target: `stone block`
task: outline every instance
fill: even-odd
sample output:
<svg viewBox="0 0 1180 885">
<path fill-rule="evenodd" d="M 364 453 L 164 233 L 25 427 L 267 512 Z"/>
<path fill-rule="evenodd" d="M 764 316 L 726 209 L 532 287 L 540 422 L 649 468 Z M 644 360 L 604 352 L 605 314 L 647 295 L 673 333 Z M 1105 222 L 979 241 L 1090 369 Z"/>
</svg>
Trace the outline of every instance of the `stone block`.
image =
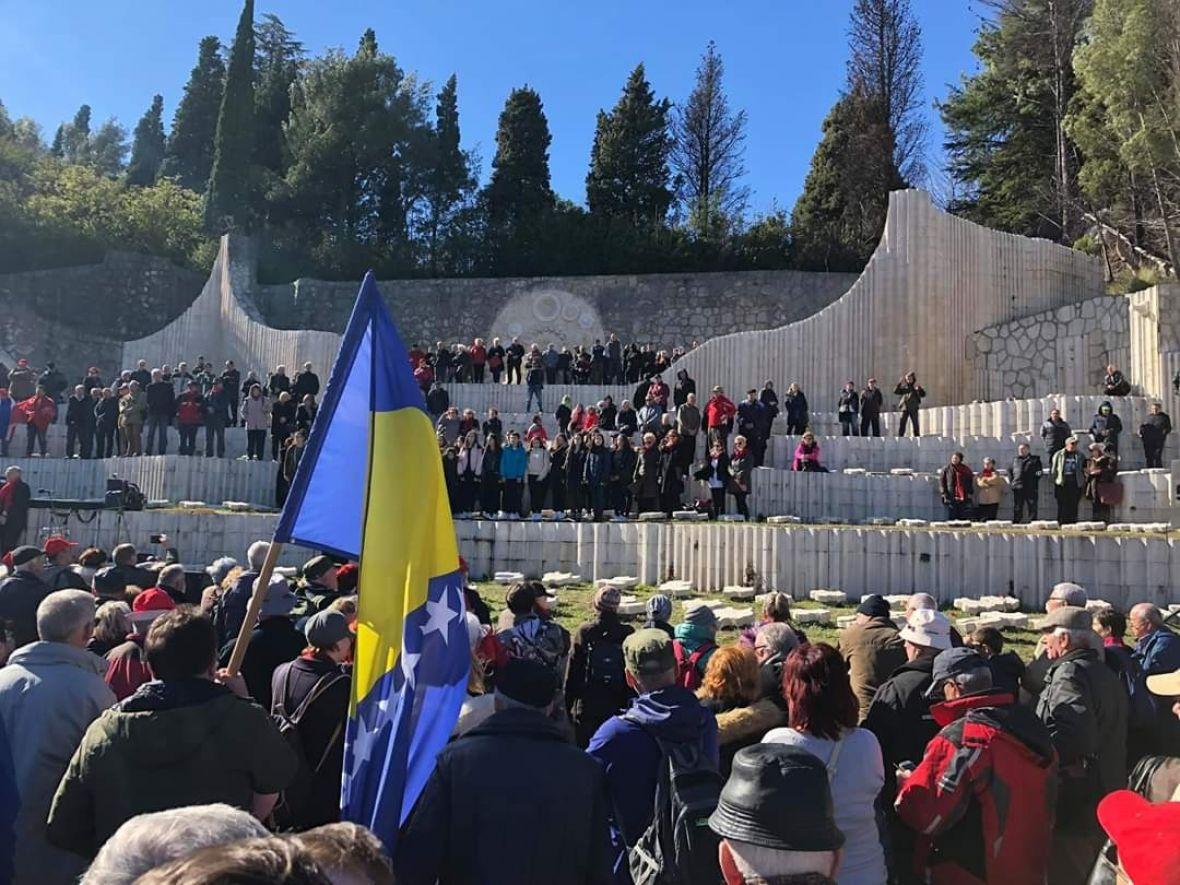
<svg viewBox="0 0 1180 885">
<path fill-rule="evenodd" d="M 887 595 L 884 597 L 889 605 L 891 610 L 899 610 L 904 611 L 909 602 L 910 598 L 910 594 L 897 594 L 893 595 Z"/>
<path fill-rule="evenodd" d="M 1033 520 L 1028 523 L 1028 528 L 1036 530 L 1056 530 L 1062 527 L 1060 525 L 1056 520 Z"/>
<path fill-rule="evenodd" d="M 653 512 L 649 511 L 638 514 L 638 520 L 641 522 L 661 522 L 666 519 L 666 515 L 662 512 Z"/>
<path fill-rule="evenodd" d="M 1085 608 L 1090 611 L 1095 612 L 1103 610 L 1112 609 L 1114 606 L 1108 601 L 1101 599 L 1089 599 L 1086 604 Z"/>
<path fill-rule="evenodd" d="M 522 572 L 516 571 L 496 571 L 493 576 L 493 580 L 497 583 L 505 585 L 509 585 L 524 580 L 525 576 Z"/>
<path fill-rule="evenodd" d="M 546 572 L 542 577 L 542 583 L 549 587 L 563 587 L 568 585 L 582 583 L 582 576 L 566 572 L 554 572 Z"/>
<path fill-rule="evenodd" d="M 831 610 L 820 608 L 818 609 L 797 609 L 793 612 L 793 616 L 797 623 L 801 625 L 809 624 L 822 625 L 830 625 L 832 622 L 832 615 Z"/>
<path fill-rule="evenodd" d="M 692 581 L 682 580 L 671 580 L 660 584 L 657 589 L 672 598 L 682 598 L 691 596 L 695 589 Z"/>
<path fill-rule="evenodd" d="M 857 619 L 857 615 L 842 615 L 836 617 L 836 624 L 837 628 L 843 630 L 855 624 Z"/>
<path fill-rule="evenodd" d="M 718 516 L 718 522 L 723 522 L 738 523 L 745 522 L 746 518 L 740 514 L 722 514 Z"/>
<path fill-rule="evenodd" d="M 802 521 L 800 517 L 792 515 L 776 515 L 767 517 L 766 522 L 769 524 L 800 524 Z"/>
<path fill-rule="evenodd" d="M 753 609 L 747 608 L 732 608 L 727 607 L 714 610 L 720 627 L 724 629 L 738 629 L 753 625 L 755 620 Z"/>
<path fill-rule="evenodd" d="M 731 586 L 723 587 L 723 594 L 728 598 L 736 600 L 753 600 L 755 595 L 755 588 L 746 586 Z"/>
<path fill-rule="evenodd" d="M 690 521 L 695 522 L 708 521 L 708 513 L 692 510 L 679 510 L 673 512 L 672 516 L 675 521 Z"/>
<path fill-rule="evenodd" d="M 844 605 L 848 599 L 846 595 L 843 591 L 835 590 L 816 589 L 810 592 L 808 598 L 823 605 Z"/>
<path fill-rule="evenodd" d="M 618 576 L 599 580 L 595 583 L 599 586 L 609 585 L 613 586 L 622 591 L 633 589 L 638 586 L 640 582 L 639 578 L 632 576 Z"/>
</svg>

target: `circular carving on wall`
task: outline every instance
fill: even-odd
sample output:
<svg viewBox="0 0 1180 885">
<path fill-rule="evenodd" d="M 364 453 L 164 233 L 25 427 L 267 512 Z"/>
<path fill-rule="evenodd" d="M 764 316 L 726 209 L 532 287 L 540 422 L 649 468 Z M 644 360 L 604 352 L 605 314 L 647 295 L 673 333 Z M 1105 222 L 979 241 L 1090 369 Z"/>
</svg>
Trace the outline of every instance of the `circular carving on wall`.
<svg viewBox="0 0 1180 885">
<path fill-rule="evenodd" d="M 542 323 L 551 323 L 563 314 L 563 305 L 561 299 L 555 294 L 551 292 L 543 292 L 534 298 L 532 306 L 535 318 Z"/>
<path fill-rule="evenodd" d="M 595 339 L 605 339 L 602 321 L 596 307 L 584 298 L 561 289 L 545 288 L 522 293 L 512 298 L 501 308 L 493 324 L 492 336 L 518 337 L 526 347 L 536 342 L 543 350 L 550 342 L 557 346 L 591 345 Z"/>
</svg>

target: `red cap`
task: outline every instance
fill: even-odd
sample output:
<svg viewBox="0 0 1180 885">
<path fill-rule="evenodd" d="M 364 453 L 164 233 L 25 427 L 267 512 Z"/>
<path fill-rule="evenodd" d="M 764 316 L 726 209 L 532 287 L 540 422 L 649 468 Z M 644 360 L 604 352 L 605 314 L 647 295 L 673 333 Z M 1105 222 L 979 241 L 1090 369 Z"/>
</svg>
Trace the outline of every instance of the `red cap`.
<svg viewBox="0 0 1180 885">
<path fill-rule="evenodd" d="M 467 562 L 465 558 L 460 555 L 458 559 L 459 563 L 459 569 L 460 573 L 465 574 L 469 573 L 469 567 Z"/>
<path fill-rule="evenodd" d="M 176 609 L 176 604 L 166 591 L 154 587 L 146 590 L 134 597 L 132 608 L 134 612 L 153 611 L 166 611 Z"/>
<path fill-rule="evenodd" d="M 13 564 L 12 551 L 8 551 L 10 552 L 4 554 L 0 561 L 8 568 L 10 572 L 14 568 Z"/>
<path fill-rule="evenodd" d="M 355 590 L 357 585 L 359 566 L 353 562 L 348 562 L 341 565 L 336 569 L 337 585 L 339 589 L 349 591 Z"/>
<path fill-rule="evenodd" d="M 44 554 L 50 557 L 55 556 L 61 552 L 79 546 L 74 542 L 72 542 L 60 536 L 53 536 L 46 539 L 43 549 Z"/>
<path fill-rule="evenodd" d="M 1109 794 L 1099 802 L 1097 813 L 1099 821 L 1117 848 L 1121 867 L 1135 885 L 1178 885 L 1180 881 L 1180 802 L 1165 802 L 1154 804 L 1131 790 L 1121 790 Z"/>
</svg>

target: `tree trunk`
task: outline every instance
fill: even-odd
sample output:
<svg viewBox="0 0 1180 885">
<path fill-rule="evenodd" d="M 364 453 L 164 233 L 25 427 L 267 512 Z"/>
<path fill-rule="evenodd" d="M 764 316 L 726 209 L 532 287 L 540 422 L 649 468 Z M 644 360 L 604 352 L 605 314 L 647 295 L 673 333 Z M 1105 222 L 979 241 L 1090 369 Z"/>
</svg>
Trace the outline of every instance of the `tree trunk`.
<svg viewBox="0 0 1180 885">
<path fill-rule="evenodd" d="M 1168 215 L 1167 208 L 1159 181 L 1156 164 L 1151 160 L 1151 170 L 1154 189 L 1161 217 L 1161 222 L 1164 232 L 1168 257 L 1175 276 L 1177 265 L 1177 260 L 1175 246 Z"/>
</svg>

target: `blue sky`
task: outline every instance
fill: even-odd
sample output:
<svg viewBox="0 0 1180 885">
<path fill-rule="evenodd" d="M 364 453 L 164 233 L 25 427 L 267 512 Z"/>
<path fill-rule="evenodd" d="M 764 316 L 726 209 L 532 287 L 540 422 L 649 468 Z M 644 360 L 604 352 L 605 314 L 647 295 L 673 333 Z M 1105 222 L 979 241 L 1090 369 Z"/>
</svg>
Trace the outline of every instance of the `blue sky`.
<svg viewBox="0 0 1180 885">
<path fill-rule="evenodd" d="M 526 82 L 541 93 L 552 132 L 551 164 L 555 189 L 564 197 L 583 202 L 585 173 L 597 109 L 612 106 L 630 69 L 642 60 L 658 95 L 681 101 L 689 92 L 698 60 L 709 38 L 715 40 L 726 63 L 728 92 L 733 106 L 746 109 L 749 119 L 745 162 L 754 211 L 791 207 L 801 187 L 825 115 L 843 84 L 849 0 L 742 0 L 727 3 L 688 0 L 599 0 L 595 3 L 508 0 L 256 0 L 256 14 L 277 13 L 313 53 L 333 45 L 352 49 L 366 26 L 374 28 L 382 48 L 394 54 L 402 66 L 437 84 L 457 73 L 464 144 L 481 150 L 485 177 L 493 153 L 496 118 L 510 89 Z M 30 115 L 43 125 L 46 138 L 84 102 L 91 104 L 96 121 L 113 115 L 131 130 L 156 91 L 162 93 L 169 123 L 194 60 L 199 39 L 209 33 L 230 42 L 241 5 L 235 0 L 0 0 L 0 97 L 14 117 Z M 911 0 L 924 33 L 924 71 L 933 165 L 940 161 L 941 130 L 931 102 L 946 95 L 947 85 L 976 68 L 971 51 L 980 15 L 968 0 Z"/>
</svg>

